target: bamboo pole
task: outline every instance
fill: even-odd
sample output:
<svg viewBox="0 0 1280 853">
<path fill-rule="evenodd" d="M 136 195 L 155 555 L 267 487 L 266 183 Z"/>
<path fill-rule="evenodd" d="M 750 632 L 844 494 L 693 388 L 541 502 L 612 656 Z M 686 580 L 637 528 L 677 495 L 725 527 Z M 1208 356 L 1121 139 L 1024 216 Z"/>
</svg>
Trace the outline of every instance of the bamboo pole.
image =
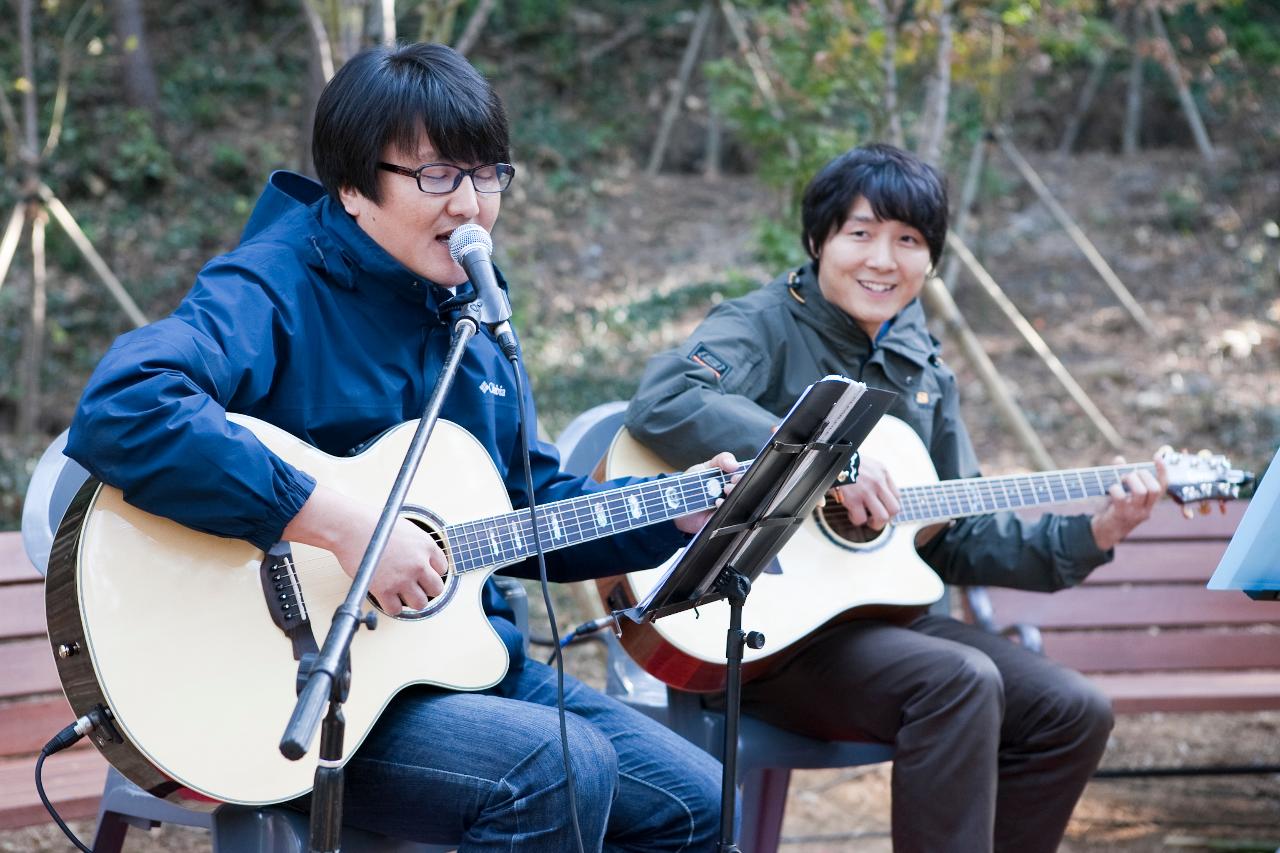
<svg viewBox="0 0 1280 853">
<path fill-rule="evenodd" d="M 1048 451 L 1016 402 L 995 366 L 961 313 L 944 283 L 938 277 L 929 277 L 924 284 L 923 295 L 928 313 L 942 322 L 949 339 L 955 341 L 963 354 L 986 388 L 1000 417 L 1039 470 L 1050 470 L 1057 467 Z"/>
<path fill-rule="evenodd" d="M 722 13 L 759 90 L 764 98 L 772 116 L 780 125 L 784 125 L 786 120 L 780 101 L 765 68 L 764 63 L 751 41 L 741 16 L 731 0 L 719 0 Z M 788 155 L 793 161 L 799 159 L 800 155 L 798 144 L 792 135 L 786 135 L 785 144 Z"/>
<path fill-rule="evenodd" d="M 1074 379 L 1038 333 L 1007 297 L 992 277 L 977 260 L 965 244 L 953 234 L 948 234 L 947 243 L 968 269 L 978 283 L 1037 355 L 1082 409 L 1106 441 L 1117 451 L 1123 450 L 1123 439 Z"/>
<path fill-rule="evenodd" d="M 31 226 L 32 290 L 30 309 L 30 325 L 24 338 L 22 373 L 24 392 L 19 404 L 17 432 L 21 438 L 30 439 L 36 436 L 40 417 L 42 391 L 41 372 L 47 312 L 47 273 L 45 249 L 45 236 L 48 213 L 36 200 L 29 202 L 28 218 Z"/>
<path fill-rule="evenodd" d="M 712 0 L 706 0 L 698 12 L 689 41 L 683 54 L 675 82 L 660 120 L 659 128 L 646 168 L 647 175 L 655 175 L 659 172 L 669 142 L 671 131 L 677 117 L 698 57 L 702 47 L 713 12 Z"/>
<path fill-rule="evenodd" d="M 1058 155 L 1068 156 L 1074 147 L 1082 126 L 1105 77 L 1111 56 L 1111 49 L 1106 49 L 1094 62 L 1079 93 L 1076 106 L 1070 116 L 1057 150 Z"/>
<path fill-rule="evenodd" d="M 1082 230 L 1058 202 L 1038 175 L 1002 131 L 995 131 L 995 137 L 1002 150 L 1025 180 L 1078 247 L 1140 328 L 1153 339 L 1160 337 L 1158 331 L 1143 309 Z"/>
<path fill-rule="evenodd" d="M 1161 13 L 1153 4 L 1148 10 L 1154 35 L 1160 47 L 1164 66 L 1167 74 L 1174 85 L 1185 116 L 1197 146 L 1204 160 L 1212 166 L 1215 161 L 1215 153 L 1197 107 L 1185 80 L 1173 46 L 1168 37 Z"/>
<path fill-rule="evenodd" d="M 1142 16 L 1135 11 L 1130 18 L 1130 64 L 1127 77 L 1126 105 L 1122 137 L 1122 156 L 1131 157 L 1137 154 L 1139 149 L 1142 106 L 1143 81 L 1145 58 L 1139 48 L 1143 31 Z"/>
<path fill-rule="evenodd" d="M 26 218 L 26 203 L 20 201 L 15 207 L 0 241 L 0 287 L 2 287 L 18 245 Z"/>
<path fill-rule="evenodd" d="M 148 320 L 103 260 L 67 209 L 43 182 L 39 187 L 39 194 L 45 205 L 63 230 L 103 282 L 105 286 L 134 324 L 139 327 L 148 324 Z"/>
<path fill-rule="evenodd" d="M 971 153 L 962 190 L 960 202 L 952 230 L 960 239 L 967 239 L 968 218 L 976 198 L 982 172 L 990 143 L 989 135 L 985 133 L 975 144 Z M 959 267 L 955 255 L 949 255 L 946 260 L 942 274 L 943 282 L 948 292 L 953 292 Z"/>
</svg>

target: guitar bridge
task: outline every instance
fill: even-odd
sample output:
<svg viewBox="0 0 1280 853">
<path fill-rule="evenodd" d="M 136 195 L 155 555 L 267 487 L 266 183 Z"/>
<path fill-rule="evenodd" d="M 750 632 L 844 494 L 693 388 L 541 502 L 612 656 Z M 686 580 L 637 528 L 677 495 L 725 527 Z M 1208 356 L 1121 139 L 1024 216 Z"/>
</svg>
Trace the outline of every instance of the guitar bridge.
<svg viewBox="0 0 1280 853">
<path fill-rule="evenodd" d="M 318 646 L 311 628 L 308 613 L 290 546 L 287 542 L 280 542 L 273 546 L 266 554 L 260 566 L 260 578 L 267 607 L 274 623 L 292 642 L 294 660 L 301 660 L 303 653 L 318 652 Z"/>
</svg>

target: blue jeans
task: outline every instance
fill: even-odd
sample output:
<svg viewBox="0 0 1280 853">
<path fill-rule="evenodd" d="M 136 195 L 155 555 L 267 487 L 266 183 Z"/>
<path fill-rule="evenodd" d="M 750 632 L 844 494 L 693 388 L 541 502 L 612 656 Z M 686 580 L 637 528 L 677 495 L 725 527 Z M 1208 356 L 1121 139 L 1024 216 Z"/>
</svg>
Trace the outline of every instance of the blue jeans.
<svg viewBox="0 0 1280 853">
<path fill-rule="evenodd" d="M 404 690 L 391 703 L 345 769 L 344 823 L 416 841 L 460 844 L 460 851 L 540 851 L 568 853 L 577 849 L 568 807 L 556 701 L 556 671 L 540 662 L 526 661 L 522 670 L 510 673 L 498 687 L 483 693 L 457 693 L 417 687 Z M 566 675 L 565 690 L 569 747 L 582 840 L 586 851 L 713 851 L 719 835 L 720 763 L 662 725 Z"/>
</svg>

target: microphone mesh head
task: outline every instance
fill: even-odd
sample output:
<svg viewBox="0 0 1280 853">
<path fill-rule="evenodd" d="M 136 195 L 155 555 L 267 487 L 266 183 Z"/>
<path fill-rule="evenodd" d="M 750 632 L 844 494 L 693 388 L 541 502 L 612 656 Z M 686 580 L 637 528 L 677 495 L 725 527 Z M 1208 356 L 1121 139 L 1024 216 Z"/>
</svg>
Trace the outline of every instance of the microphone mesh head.
<svg viewBox="0 0 1280 853">
<path fill-rule="evenodd" d="M 484 227 L 474 223 L 467 223 L 454 230 L 449 239 L 449 248 L 451 256 L 456 263 L 461 263 L 462 258 L 471 251 L 480 248 L 488 255 L 492 255 L 493 247 L 492 239 Z"/>
</svg>

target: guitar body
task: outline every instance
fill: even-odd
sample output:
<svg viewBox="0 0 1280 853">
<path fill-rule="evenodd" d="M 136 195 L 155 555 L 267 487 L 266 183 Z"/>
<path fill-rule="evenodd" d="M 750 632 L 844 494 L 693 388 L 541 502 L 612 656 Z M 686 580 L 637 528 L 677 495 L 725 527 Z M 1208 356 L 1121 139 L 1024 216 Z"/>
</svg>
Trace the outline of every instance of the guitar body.
<svg viewBox="0 0 1280 853">
<path fill-rule="evenodd" d="M 777 557 L 781 573 L 768 569 L 754 581 L 743 612 L 743 629 L 765 634 L 763 649 L 744 649 L 744 681 L 760 675 L 799 650 L 803 640 L 828 623 L 858 617 L 901 615 L 901 608 L 921 608 L 938 600 L 944 591 L 940 578 L 916 553 L 914 540 L 920 524 L 892 524 L 873 541 L 858 542 L 846 537 L 827 518 L 839 518 L 844 509 L 831 504 L 805 521 Z M 730 607 L 721 602 L 668 616 L 647 625 L 623 621 L 621 644 L 644 669 L 672 687 L 695 692 L 721 691 L 725 684 L 725 647 Z M 938 477 L 925 447 L 912 429 L 901 420 L 883 416 L 860 448 L 867 456 L 891 461 L 894 480 L 899 487 L 937 483 Z M 672 468 L 622 430 L 611 445 L 604 470 L 606 478 L 653 474 Z M 599 580 L 597 586 L 608 610 L 622 609 L 643 598 L 663 575 L 669 563 L 660 568 Z"/>
<path fill-rule="evenodd" d="M 118 489 L 90 482 L 72 504 L 55 541 L 45 588 L 50 639 L 67 699 L 78 716 L 100 703 L 111 710 L 120 743 L 93 736 L 104 756 L 127 777 L 153 794 L 257 805 L 280 802 L 307 793 L 312 786 L 318 743 L 299 762 L 284 759 L 277 747 L 294 706 L 297 668 L 291 641 L 270 618 L 259 570 L 264 553 L 246 542 L 203 534 L 127 505 Z M 483 689 L 499 682 L 508 667 L 507 651 L 481 609 L 481 589 L 492 569 L 448 575 L 445 591 L 420 619 L 402 619 L 380 614 L 376 630 L 358 630 L 351 647 L 353 682 L 345 707 L 344 762 L 359 747 L 390 698 L 407 685 L 430 684 L 461 690 Z M 511 510 L 506 490 L 483 447 L 462 428 L 440 420 L 407 497 L 405 515 L 423 522 L 439 522 L 433 508 L 447 507 L 449 524 Z M 282 430 L 253 419 L 231 416 L 287 461 L 347 495 L 380 507 L 390 490 L 417 424 L 411 421 L 392 430 L 358 457 L 336 458 L 312 448 Z M 350 580 L 329 552 L 294 544 L 293 558 L 316 642 L 322 645 L 334 612 L 346 595 Z"/>
</svg>

